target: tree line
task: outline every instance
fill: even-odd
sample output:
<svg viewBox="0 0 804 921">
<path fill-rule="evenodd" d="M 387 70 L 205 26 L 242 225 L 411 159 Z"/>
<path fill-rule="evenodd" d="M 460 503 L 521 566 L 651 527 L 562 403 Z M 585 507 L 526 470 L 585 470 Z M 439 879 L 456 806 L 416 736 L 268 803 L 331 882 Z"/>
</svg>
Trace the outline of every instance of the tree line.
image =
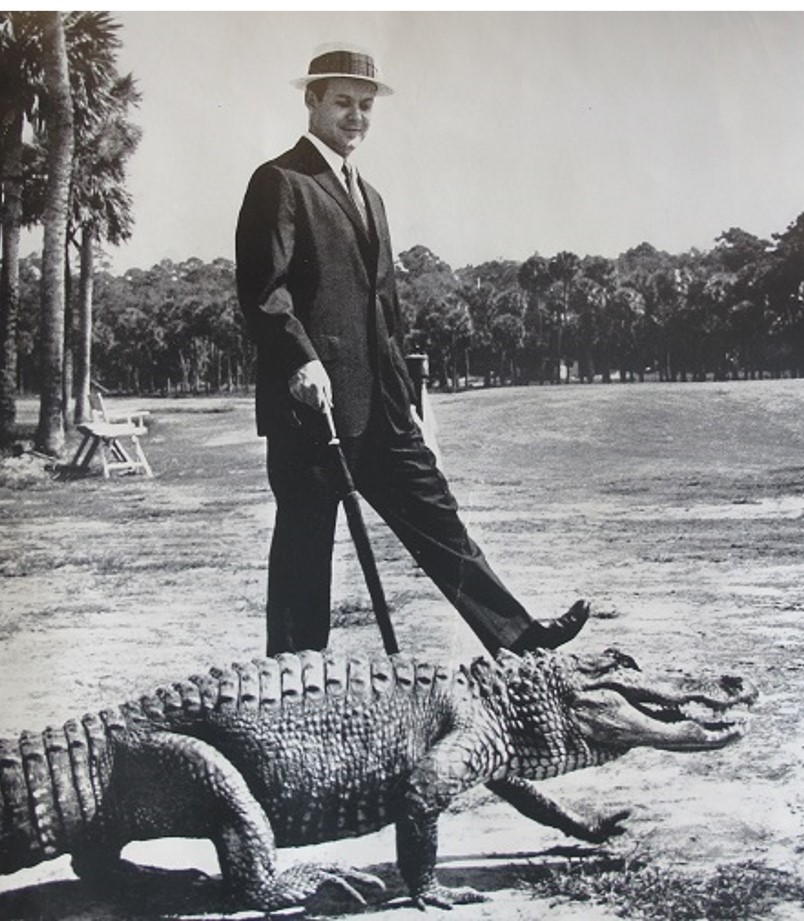
<svg viewBox="0 0 804 921">
<path fill-rule="evenodd" d="M 665 381 L 792 376 L 804 375 L 804 212 L 785 230 L 766 241 L 735 227 L 721 234 L 711 251 L 669 255 L 644 242 L 613 259 L 562 252 L 550 258 L 535 254 L 523 262 L 500 260 L 454 270 L 422 244 L 399 254 L 395 270 L 406 329 L 406 349 L 428 355 L 432 384 L 453 390 L 471 383 L 493 384 L 581 382 L 640 381 L 648 376 Z M 166 259 L 147 270 L 132 269 L 117 277 L 104 269 L 94 277 L 93 376 L 103 387 L 130 393 L 197 393 L 242 390 L 254 383 L 254 356 L 237 303 L 234 263 L 223 257 L 208 263 L 194 257 L 178 264 Z M 42 260 L 32 255 L 21 261 L 21 321 L 18 328 L 18 389 L 38 390 L 38 295 Z"/>
<path fill-rule="evenodd" d="M 254 355 L 243 324 L 236 294 L 234 263 L 224 257 L 206 263 L 195 257 L 179 263 L 166 259 L 147 270 L 133 269 L 117 276 L 104 269 L 95 273 L 92 357 L 92 379 L 99 388 L 134 394 L 193 394 L 246 389 L 253 380 Z M 39 343 L 37 302 L 40 279 L 40 256 L 33 255 L 21 260 L 21 307 L 18 331 L 18 391 L 37 392 L 39 387 Z"/>
<path fill-rule="evenodd" d="M 117 276 L 95 263 L 103 244 L 118 245 L 132 233 L 132 203 L 126 188 L 126 166 L 141 136 L 128 117 L 140 101 L 134 77 L 117 73 L 118 26 L 107 13 L 0 13 L 0 172 L 2 255 L 0 266 L 0 444 L 14 438 L 16 395 L 24 390 L 41 394 L 37 446 L 51 454 L 61 450 L 70 404 L 74 423 L 86 418 L 90 383 L 132 393 L 212 392 L 245 388 L 253 384 L 254 356 L 238 309 L 232 260 L 163 262 Z M 671 255 L 644 242 L 614 258 L 561 252 L 549 257 L 536 253 L 524 261 L 500 260 L 454 269 L 421 244 L 398 255 L 396 271 L 408 351 L 428 355 L 431 381 L 446 388 L 483 384 L 637 381 L 649 376 L 669 381 L 804 374 L 804 213 L 768 240 L 736 227 L 722 232 L 711 250 Z M 20 229 L 38 224 L 46 226 L 42 256 L 19 257 Z"/>
<path fill-rule="evenodd" d="M 400 254 L 398 270 L 399 291 L 410 331 L 408 346 L 429 355 L 431 375 L 442 387 L 458 388 L 461 379 L 480 378 L 486 383 L 562 382 L 575 378 L 583 382 L 644 380 L 647 373 L 662 381 L 746 378 L 804 374 L 804 212 L 784 230 L 765 240 L 737 227 L 722 232 L 711 250 L 671 255 L 644 242 L 613 258 L 581 256 L 565 251 L 548 258 L 537 253 L 522 262 L 495 261 L 454 271 L 423 245 Z"/>
</svg>

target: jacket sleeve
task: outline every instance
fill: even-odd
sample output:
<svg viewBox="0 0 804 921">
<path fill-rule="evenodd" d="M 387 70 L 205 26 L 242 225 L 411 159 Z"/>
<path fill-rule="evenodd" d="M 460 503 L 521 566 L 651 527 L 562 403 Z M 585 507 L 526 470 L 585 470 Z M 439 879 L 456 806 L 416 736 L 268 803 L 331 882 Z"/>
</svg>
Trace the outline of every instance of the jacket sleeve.
<svg viewBox="0 0 804 921">
<path fill-rule="evenodd" d="M 250 336 L 257 345 L 270 374 L 287 378 L 302 365 L 318 356 L 296 312 L 289 277 L 294 257 L 295 235 L 295 208 L 292 190 L 284 172 L 275 166 L 266 164 L 259 168 L 251 178 L 239 215 L 236 234 L 236 272 L 238 296 Z"/>
</svg>

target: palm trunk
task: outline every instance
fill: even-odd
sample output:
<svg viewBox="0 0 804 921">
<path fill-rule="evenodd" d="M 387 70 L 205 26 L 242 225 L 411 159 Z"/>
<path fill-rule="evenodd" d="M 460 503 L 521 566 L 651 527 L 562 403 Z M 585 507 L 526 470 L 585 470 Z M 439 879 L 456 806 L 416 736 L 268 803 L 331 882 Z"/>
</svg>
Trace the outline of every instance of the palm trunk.
<svg viewBox="0 0 804 921">
<path fill-rule="evenodd" d="M 48 173 L 45 205 L 41 301 L 41 360 L 42 366 L 39 422 L 36 435 L 36 446 L 41 452 L 55 456 L 63 452 L 65 441 L 63 414 L 62 383 L 65 296 L 64 285 L 65 251 L 73 145 L 73 116 L 62 13 L 53 12 L 46 14 L 43 66 L 52 108 L 48 126 Z"/>
<path fill-rule="evenodd" d="M 75 396 L 74 419 L 77 425 L 89 419 L 89 399 L 91 375 L 92 312 L 93 304 L 94 262 L 94 241 L 90 229 L 85 225 L 82 229 L 79 292 L 79 308 L 77 345 L 75 368 Z"/>
<path fill-rule="evenodd" d="M 19 308 L 19 257 L 22 210 L 22 183 L 23 117 L 21 112 L 17 112 L 8 133 L 3 168 L 2 188 L 3 192 L 2 261 L 0 268 L 0 445 L 7 445 L 14 440 L 16 427 L 17 351 L 16 333 Z"/>
<path fill-rule="evenodd" d="M 62 381 L 62 400 L 63 420 L 65 427 L 69 420 L 69 406 L 73 393 L 74 369 L 74 344 L 75 340 L 71 266 L 70 261 L 70 242 L 68 233 L 65 248 L 64 271 L 64 335 Z"/>
<path fill-rule="evenodd" d="M 559 319 L 556 334 L 555 372 L 555 384 L 561 384 L 562 350 L 563 352 L 563 323 L 560 317 Z"/>
</svg>

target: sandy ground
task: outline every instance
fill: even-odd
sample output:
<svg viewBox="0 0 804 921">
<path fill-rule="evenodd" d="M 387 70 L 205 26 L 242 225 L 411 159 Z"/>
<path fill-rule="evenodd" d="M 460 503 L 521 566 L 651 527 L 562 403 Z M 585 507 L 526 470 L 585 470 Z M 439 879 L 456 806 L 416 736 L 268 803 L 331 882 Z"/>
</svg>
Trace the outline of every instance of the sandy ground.
<svg viewBox="0 0 804 921">
<path fill-rule="evenodd" d="M 655 862 L 692 873 L 708 873 L 718 864 L 756 860 L 804 878 L 804 720 L 802 716 L 804 579 L 804 381 L 748 383 L 525 388 L 433 396 L 446 468 L 470 529 L 504 579 L 537 616 L 554 616 L 580 596 L 592 601 L 594 618 L 572 647 L 582 652 L 617 644 L 650 670 L 745 675 L 763 690 L 748 738 L 721 752 L 687 755 L 640 750 L 611 765 L 548 781 L 544 792 L 580 811 L 632 809 L 628 834 L 604 851 L 647 856 Z M 258 655 L 265 644 L 262 607 L 273 507 L 263 476 L 263 444 L 253 436 L 250 400 L 152 402 L 153 421 L 146 448 L 157 477 L 61 481 L 37 479 L 22 460 L 0 486 L 0 685 L 0 736 L 39 729 L 217 664 Z M 601 853 L 527 821 L 482 790 L 468 794 L 441 822 L 440 864 L 445 882 L 461 881 L 492 893 L 493 902 L 455 909 L 461 919 L 599 919 L 615 917 L 606 907 L 533 899 L 518 880 L 535 868 L 598 860 Z M 474 638 L 375 517 L 366 513 L 402 649 L 421 656 L 457 660 L 481 652 Z M 154 917 L 150 910 L 92 900 L 62 858 L 0 880 L 0 917 L 79 919 Z M 334 647 L 382 648 L 345 527 L 340 524 L 336 551 L 335 622 Z M 279 855 L 283 866 L 300 858 L 327 857 L 380 871 L 392 895 L 402 895 L 395 874 L 393 832 L 389 828 L 375 836 Z M 176 840 L 132 845 L 125 854 L 146 863 L 217 870 L 209 843 Z M 772 914 L 779 919 L 804 916 L 803 907 L 789 904 Z M 371 918 L 399 918 L 399 907 L 376 908 Z"/>
</svg>

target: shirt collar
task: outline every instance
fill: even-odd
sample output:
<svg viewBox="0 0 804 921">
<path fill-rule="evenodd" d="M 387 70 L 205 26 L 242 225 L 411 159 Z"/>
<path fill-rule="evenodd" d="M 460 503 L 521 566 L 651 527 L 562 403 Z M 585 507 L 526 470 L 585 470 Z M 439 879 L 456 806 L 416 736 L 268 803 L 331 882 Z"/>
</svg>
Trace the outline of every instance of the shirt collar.
<svg viewBox="0 0 804 921">
<path fill-rule="evenodd" d="M 312 143 L 325 160 L 340 182 L 345 185 L 345 181 L 342 170 L 345 161 L 343 157 L 310 132 L 308 132 L 303 136 Z"/>
</svg>

